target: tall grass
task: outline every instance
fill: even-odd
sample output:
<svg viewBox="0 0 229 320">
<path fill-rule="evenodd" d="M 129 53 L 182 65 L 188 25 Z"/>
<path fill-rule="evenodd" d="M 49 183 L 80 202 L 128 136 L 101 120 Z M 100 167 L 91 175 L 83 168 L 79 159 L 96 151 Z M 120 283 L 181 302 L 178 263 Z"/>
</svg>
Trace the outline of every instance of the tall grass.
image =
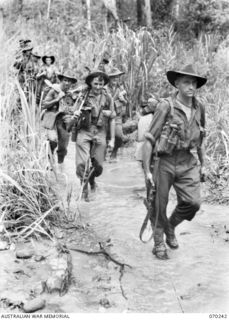
<svg viewBox="0 0 229 320">
<path fill-rule="evenodd" d="M 45 141 L 40 130 L 39 111 L 36 107 L 35 99 L 29 104 L 17 80 L 17 78 L 12 67 L 14 62 L 17 43 L 15 39 L 7 39 L 3 30 L 0 36 L 0 45 L 3 53 L 0 59 L 0 90 L 1 94 L 0 105 L 0 135 L 1 161 L 0 177 L 1 181 L 0 192 L 0 219 L 1 223 L 6 225 L 11 231 L 13 236 L 25 238 L 31 234 L 44 234 L 50 237 L 51 232 L 46 217 L 52 215 L 57 207 L 60 206 L 47 178 L 47 173 L 46 169 L 48 160 Z"/>
<path fill-rule="evenodd" d="M 97 67 L 104 51 L 108 51 L 111 56 L 110 67 L 115 66 L 125 71 L 123 82 L 127 92 L 129 103 L 129 116 L 132 116 L 134 110 L 138 110 L 141 99 L 154 95 L 158 97 L 167 96 L 175 90 L 169 85 L 165 74 L 168 69 L 179 68 L 188 63 L 192 63 L 196 65 L 198 71 L 208 77 L 208 83 L 198 93 L 206 107 L 207 119 L 207 133 L 206 142 L 207 164 L 210 179 L 208 182 L 212 200 L 228 202 L 227 190 L 228 180 L 229 134 L 228 130 L 229 124 L 228 106 L 229 102 L 228 83 L 229 64 L 228 57 L 228 42 L 226 41 L 220 44 L 216 53 L 216 36 L 202 34 L 191 48 L 178 41 L 172 27 L 168 29 L 150 32 L 143 28 L 136 31 L 131 30 L 127 27 L 119 26 L 117 32 L 109 33 L 106 28 L 97 30 L 89 31 L 85 28 L 85 21 L 77 7 L 72 16 L 71 10 L 58 1 L 58 6 L 52 7 L 53 13 L 53 19 L 45 21 L 41 15 L 37 14 L 36 19 L 26 22 L 20 19 L 20 24 L 16 22 L 15 26 L 19 27 L 20 36 L 30 37 L 33 41 L 35 48 L 42 54 L 47 52 L 55 54 L 59 69 L 73 69 L 80 82 L 84 80 L 85 66 L 91 69 Z M 1 161 L 6 165 L 6 159 L 12 152 L 12 143 L 22 159 L 26 158 L 30 165 L 37 165 L 36 169 L 41 170 L 42 147 L 36 120 L 34 110 L 26 104 L 23 94 L 19 91 L 19 95 L 22 102 L 22 122 L 26 126 L 21 126 L 16 140 L 10 127 L 18 127 L 17 120 L 11 116 L 12 102 L 15 98 L 14 91 L 15 84 L 9 78 L 9 67 L 13 64 L 8 61 L 4 67 L 2 87 L 3 94 L 1 100 L 5 114 L 3 123 L 4 137 L 1 141 L 6 151 Z M 3 43 L 5 52 L 10 56 L 16 41 L 14 37 Z M 72 1 L 70 6 L 77 6 Z M 94 27 L 99 19 L 93 22 Z M 29 152 L 28 159 L 24 156 Z M 12 24 L 8 29 L 12 31 Z M 4 34 L 5 40 L 9 39 Z M 9 153 L 6 148 L 11 148 Z M 63 15 L 62 9 L 66 11 Z"/>
</svg>

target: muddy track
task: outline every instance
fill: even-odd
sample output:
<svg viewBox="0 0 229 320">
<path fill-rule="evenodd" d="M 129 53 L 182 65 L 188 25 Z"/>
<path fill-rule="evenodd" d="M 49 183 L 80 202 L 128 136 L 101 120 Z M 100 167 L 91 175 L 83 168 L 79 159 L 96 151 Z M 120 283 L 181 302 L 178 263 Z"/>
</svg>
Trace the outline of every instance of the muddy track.
<svg viewBox="0 0 229 320">
<path fill-rule="evenodd" d="M 143 203 L 144 193 L 144 182 L 141 167 L 125 153 L 117 163 L 105 163 L 103 176 L 98 179 L 98 188 L 96 193 L 91 195 L 91 202 L 77 202 L 77 196 L 79 192 L 79 182 L 75 176 L 74 153 L 74 146 L 71 142 L 65 163 L 65 170 L 64 174 L 57 183 L 53 180 L 66 209 L 66 214 L 69 219 L 78 218 L 74 222 L 63 224 L 59 234 L 61 243 L 71 250 L 72 262 L 71 284 L 66 295 L 62 296 L 57 294 L 45 295 L 47 303 L 43 312 L 144 312 L 177 313 L 228 312 L 229 288 L 229 224 L 228 219 L 229 211 L 227 207 L 203 204 L 195 219 L 191 222 L 185 222 L 177 228 L 177 235 L 180 247 L 178 250 L 168 250 L 170 258 L 167 262 L 158 260 L 152 254 L 153 243 L 143 244 L 138 237 L 141 224 L 147 212 Z M 11 297 L 17 297 L 19 293 L 25 297 L 34 275 L 31 266 L 30 271 L 31 279 L 23 274 L 15 274 L 19 280 L 5 273 L 9 261 L 13 262 L 12 254 L 4 252 L 5 262 L 1 265 L 2 283 L 1 297 L 8 292 L 9 284 L 11 288 Z M 173 193 L 169 205 L 169 213 L 173 209 L 174 203 Z"/>
</svg>

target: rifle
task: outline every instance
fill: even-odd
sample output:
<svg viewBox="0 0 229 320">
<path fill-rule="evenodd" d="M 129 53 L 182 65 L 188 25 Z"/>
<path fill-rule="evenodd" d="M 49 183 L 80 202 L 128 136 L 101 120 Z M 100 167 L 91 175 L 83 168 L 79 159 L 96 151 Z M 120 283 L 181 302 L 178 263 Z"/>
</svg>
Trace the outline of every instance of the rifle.
<svg viewBox="0 0 229 320">
<path fill-rule="evenodd" d="M 71 138 L 72 142 L 76 142 L 77 134 L 78 131 L 80 127 L 80 123 L 82 115 L 79 115 L 81 116 L 77 119 L 73 116 L 67 130 L 68 130 L 69 133 L 72 129 L 72 136 Z M 78 109 L 79 113 L 83 108 L 87 100 L 90 90 L 88 87 L 87 89 L 82 100 L 80 105 Z M 79 96 L 74 105 L 75 108 L 80 98 L 80 96 Z"/>
<path fill-rule="evenodd" d="M 160 158 L 156 155 L 154 157 L 153 173 L 153 177 L 155 182 L 155 185 L 153 186 L 150 181 L 146 181 L 146 187 L 147 195 L 145 200 L 144 198 L 144 205 L 146 206 L 147 212 L 146 216 L 141 227 L 139 235 L 140 240 L 144 243 L 148 243 L 153 237 L 153 233 L 156 227 L 158 219 L 158 214 L 157 201 L 157 189 L 156 191 L 157 180 L 159 165 Z M 143 235 L 148 223 L 148 221 L 151 221 L 151 225 L 154 224 L 153 229 L 153 231 L 149 239 L 145 241 L 142 238 Z M 154 211 L 156 211 L 156 217 L 153 216 Z"/>
</svg>

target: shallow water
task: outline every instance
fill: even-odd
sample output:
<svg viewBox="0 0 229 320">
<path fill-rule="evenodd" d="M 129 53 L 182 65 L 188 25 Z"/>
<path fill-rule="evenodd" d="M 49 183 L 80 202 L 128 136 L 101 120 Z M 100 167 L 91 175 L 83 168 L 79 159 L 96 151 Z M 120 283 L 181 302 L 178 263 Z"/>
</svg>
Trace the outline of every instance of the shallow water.
<svg viewBox="0 0 229 320">
<path fill-rule="evenodd" d="M 210 225 L 216 223 L 226 223 L 229 212 L 228 208 L 203 205 L 193 222 L 185 222 L 176 229 L 180 246 L 179 250 L 169 250 L 170 260 L 166 261 L 159 261 L 151 254 L 153 243 L 143 244 L 138 237 L 140 227 L 146 213 L 142 200 L 144 184 L 141 168 L 137 162 L 124 158 L 117 163 L 105 163 L 103 176 L 97 180 L 99 188 L 94 199 L 90 204 L 89 210 L 85 210 L 85 214 L 95 230 L 102 238 L 106 239 L 110 238 L 113 245 L 111 249 L 112 254 L 120 260 L 131 265 L 132 269 L 126 269 L 122 282 L 124 291 L 127 298 L 127 310 L 135 312 L 229 312 L 229 288 L 228 284 L 229 274 L 229 243 L 218 237 L 210 235 Z M 170 203 L 168 211 L 171 211 L 174 204 Z"/>
<path fill-rule="evenodd" d="M 93 256 L 82 254 L 72 251 L 73 276 L 72 283 L 67 294 L 61 297 L 57 294 L 49 295 L 45 293 L 44 297 L 47 301 L 46 307 L 42 312 L 119 312 L 198 313 L 229 312 L 229 224 L 228 220 L 229 208 L 221 206 L 212 206 L 204 204 L 192 222 L 184 222 L 177 229 L 177 235 L 180 247 L 178 250 L 168 250 L 170 258 L 168 261 L 161 261 L 155 258 L 152 253 L 153 243 L 144 244 L 138 239 L 140 227 L 146 214 L 146 210 L 143 204 L 144 190 L 144 182 L 142 170 L 138 163 L 125 154 L 117 163 L 105 163 L 103 175 L 98 179 L 98 189 L 89 203 L 81 202 L 79 205 L 82 218 L 85 224 L 89 223 L 96 233 L 92 238 L 88 237 L 87 230 L 81 232 L 73 231 L 69 236 L 67 245 L 75 247 L 80 244 L 84 250 L 99 251 L 98 240 L 104 241 L 109 240 L 109 252 L 116 260 L 131 265 L 132 269 L 126 266 L 120 284 L 120 271 L 117 265 L 101 256 Z M 1 253 L 0 279 L 1 297 L 9 295 L 14 300 L 28 298 L 31 279 L 24 276 L 17 280 L 12 274 L 15 267 L 14 255 L 8 251 Z M 79 193 L 79 183 L 75 175 L 74 152 L 74 145 L 70 143 L 68 155 L 65 162 L 65 169 L 66 181 L 60 181 L 56 185 L 66 205 L 66 192 L 72 189 L 71 208 L 75 210 L 77 194 Z M 172 211 L 174 204 L 174 195 L 168 207 L 168 213 Z M 109 307 L 103 307 L 105 298 L 111 303 Z"/>
</svg>

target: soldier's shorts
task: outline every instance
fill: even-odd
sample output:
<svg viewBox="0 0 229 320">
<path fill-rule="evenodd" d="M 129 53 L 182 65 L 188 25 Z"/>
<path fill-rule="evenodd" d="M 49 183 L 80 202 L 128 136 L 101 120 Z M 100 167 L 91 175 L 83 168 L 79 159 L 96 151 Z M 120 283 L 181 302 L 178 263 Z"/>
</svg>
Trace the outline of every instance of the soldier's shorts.
<svg viewBox="0 0 229 320">
<path fill-rule="evenodd" d="M 95 167 L 96 172 L 96 176 L 100 175 L 102 172 L 103 165 L 106 147 L 106 133 L 104 129 L 99 129 L 92 125 L 89 131 L 81 129 L 78 133 L 76 141 L 76 171 L 77 175 L 81 180 L 83 177 L 85 167 L 88 163 L 90 158 L 93 159 L 93 164 Z"/>
</svg>

